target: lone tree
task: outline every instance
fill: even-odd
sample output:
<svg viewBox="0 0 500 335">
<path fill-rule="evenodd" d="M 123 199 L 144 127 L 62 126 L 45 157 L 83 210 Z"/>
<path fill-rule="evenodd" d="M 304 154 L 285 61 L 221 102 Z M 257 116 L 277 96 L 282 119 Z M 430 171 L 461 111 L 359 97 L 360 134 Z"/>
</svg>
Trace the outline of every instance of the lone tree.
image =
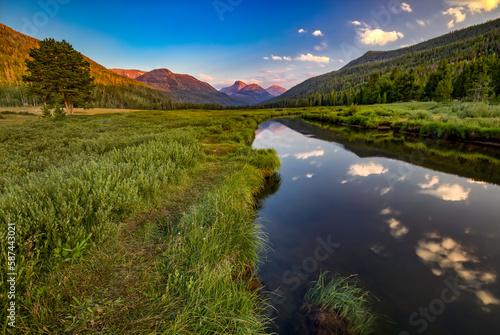
<svg viewBox="0 0 500 335">
<path fill-rule="evenodd" d="M 31 49 L 29 55 L 31 59 L 27 59 L 26 63 L 28 75 L 22 77 L 24 81 L 31 84 L 28 88 L 31 94 L 40 96 L 47 104 L 64 104 L 67 114 L 73 114 L 73 110 L 74 106 L 85 106 L 91 100 L 94 86 L 93 79 L 90 74 L 90 64 L 83 57 L 80 53 L 73 49 L 72 45 L 64 40 L 60 42 L 50 38 L 44 40 L 39 43 L 39 47 Z"/>
</svg>

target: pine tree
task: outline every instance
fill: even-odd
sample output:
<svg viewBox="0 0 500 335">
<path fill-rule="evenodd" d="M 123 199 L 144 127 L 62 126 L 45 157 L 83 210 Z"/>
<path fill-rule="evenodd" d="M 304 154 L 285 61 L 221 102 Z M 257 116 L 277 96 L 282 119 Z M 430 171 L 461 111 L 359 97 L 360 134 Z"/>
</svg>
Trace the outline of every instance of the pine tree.
<svg viewBox="0 0 500 335">
<path fill-rule="evenodd" d="M 92 100 L 93 96 L 93 79 L 90 74 L 90 64 L 84 60 L 83 56 L 72 47 L 68 42 L 64 41 L 59 42 L 52 39 L 45 39 L 39 43 L 39 48 L 35 48 L 31 49 L 29 55 L 31 59 L 27 59 L 26 63 L 28 75 L 23 77 L 24 81 L 30 84 L 29 89 L 31 94 L 41 97 L 44 102 L 48 104 L 64 104 L 67 114 L 73 114 L 73 110 L 74 106 L 84 106 Z"/>
<path fill-rule="evenodd" d="M 488 66 L 483 58 L 479 58 L 474 64 L 470 80 L 466 86 L 467 90 L 467 95 L 472 101 L 477 102 L 487 99 L 490 89 L 489 85 L 490 79 L 488 72 Z"/>
</svg>

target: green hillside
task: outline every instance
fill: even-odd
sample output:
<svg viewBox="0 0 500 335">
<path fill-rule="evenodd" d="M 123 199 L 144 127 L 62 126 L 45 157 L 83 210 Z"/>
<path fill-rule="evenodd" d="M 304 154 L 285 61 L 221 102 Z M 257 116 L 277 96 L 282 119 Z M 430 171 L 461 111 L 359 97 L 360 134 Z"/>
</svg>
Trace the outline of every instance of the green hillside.
<svg viewBox="0 0 500 335">
<path fill-rule="evenodd" d="M 433 73 L 441 60 L 445 60 L 453 66 L 453 75 L 457 78 L 468 62 L 473 61 L 480 57 L 489 57 L 500 53 L 500 18 L 486 23 L 450 33 L 434 39 L 406 48 L 384 52 L 376 52 L 370 51 L 363 56 L 351 62 L 342 69 L 309 79 L 291 89 L 279 97 L 271 100 L 267 106 L 280 106 L 280 107 L 317 104 L 318 95 L 329 95 L 341 93 L 347 96 L 345 103 L 355 102 L 355 94 L 361 90 L 372 73 L 377 72 L 381 78 L 388 77 L 393 70 L 397 68 L 399 73 L 404 73 L 414 69 L 416 77 L 415 82 L 421 86 L 425 86 L 429 76 Z"/>
<path fill-rule="evenodd" d="M 96 88 L 94 94 L 95 101 L 94 107 L 123 108 L 160 108 L 169 109 L 173 108 L 174 104 L 169 96 L 153 89 L 144 84 L 134 80 L 114 73 L 90 59 L 85 57 L 90 63 L 91 73 L 95 80 Z M 31 99 L 27 96 L 25 87 L 22 81 L 22 77 L 25 73 L 25 60 L 29 54 L 29 50 L 38 45 L 38 40 L 20 33 L 0 23 L 0 106 L 16 106 L 30 104 L 37 104 L 36 100 Z"/>
</svg>

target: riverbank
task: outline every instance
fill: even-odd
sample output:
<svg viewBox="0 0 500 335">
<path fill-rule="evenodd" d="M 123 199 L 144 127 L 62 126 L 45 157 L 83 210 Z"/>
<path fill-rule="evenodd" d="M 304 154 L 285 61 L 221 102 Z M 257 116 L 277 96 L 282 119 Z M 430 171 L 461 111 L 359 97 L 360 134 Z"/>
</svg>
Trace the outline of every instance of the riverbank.
<svg viewBox="0 0 500 335">
<path fill-rule="evenodd" d="M 405 103 L 378 105 L 339 107 L 319 107 L 309 109 L 302 114 L 304 119 L 340 125 L 370 129 L 392 130 L 422 136 L 429 136 L 435 139 L 443 139 L 455 141 L 463 141 L 496 146 L 500 146 L 500 106 L 481 103 L 463 103 L 459 102 L 447 103 L 423 102 L 425 103 Z"/>
<path fill-rule="evenodd" d="M 273 150 L 254 150 L 250 148 L 258 124 L 271 117 L 271 112 L 251 111 L 225 112 L 216 111 L 142 112 L 123 112 L 100 115 L 67 117 L 63 122 L 41 119 L 17 125 L 2 125 L 2 155 L 5 159 L 0 174 L 0 218 L 4 223 L 11 222 L 16 226 L 16 329 L 6 323 L 7 295 L 2 295 L 2 329 L 8 333 L 79 333 L 96 332 L 119 333 L 227 333 L 250 334 L 261 333 L 266 325 L 261 296 L 251 287 L 253 270 L 259 249 L 264 246 L 262 233 L 255 223 L 255 197 L 265 181 L 279 166 L 279 160 Z M 2 245 L 7 246 L 7 225 L 3 223 L 1 233 Z M 1 264 L 7 264 L 7 250 L 1 250 Z M 6 273 L 2 271 L 2 286 L 6 281 Z"/>
</svg>

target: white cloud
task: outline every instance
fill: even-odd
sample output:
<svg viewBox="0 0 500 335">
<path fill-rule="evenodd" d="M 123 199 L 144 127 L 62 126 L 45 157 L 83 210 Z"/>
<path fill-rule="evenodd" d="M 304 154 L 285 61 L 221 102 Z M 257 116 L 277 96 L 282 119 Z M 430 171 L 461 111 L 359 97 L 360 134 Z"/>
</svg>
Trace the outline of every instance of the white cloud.
<svg viewBox="0 0 500 335">
<path fill-rule="evenodd" d="M 295 155 L 293 156 L 298 159 L 305 160 L 311 157 L 316 157 L 323 156 L 325 152 L 323 151 L 325 150 L 317 150 L 319 151 L 314 151 L 306 153 L 293 154 Z"/>
<path fill-rule="evenodd" d="M 424 27 L 426 26 L 426 22 L 422 20 L 418 19 L 416 21 L 420 26 Z"/>
<path fill-rule="evenodd" d="M 264 60 L 269 60 L 269 57 L 263 57 Z"/>
<path fill-rule="evenodd" d="M 343 63 L 345 63 L 345 61 L 341 59 L 339 59 L 338 62 Z"/>
<path fill-rule="evenodd" d="M 292 58 L 290 57 L 283 57 L 283 60 L 290 61 L 292 61 Z"/>
<path fill-rule="evenodd" d="M 303 55 L 303 54 L 296 58 L 294 59 L 297 61 L 311 61 L 321 63 L 329 63 L 330 59 L 331 58 L 325 57 L 315 56 L 309 53 L 307 55 Z"/>
<path fill-rule="evenodd" d="M 401 5 L 401 9 L 406 12 L 410 12 L 409 13 L 413 12 L 413 11 L 410 5 L 404 2 Z"/>
<path fill-rule="evenodd" d="M 204 74 L 198 74 L 198 77 L 203 81 L 205 81 L 210 82 L 214 80 L 212 77 Z"/>
<path fill-rule="evenodd" d="M 363 22 L 354 21 L 350 23 L 352 23 L 359 27 L 357 30 L 359 41 L 364 44 L 369 45 L 379 45 L 383 46 L 389 43 L 397 41 L 399 39 L 405 36 L 400 32 L 395 31 L 387 32 L 383 30 L 378 28 L 374 29 L 369 25 Z"/>
<path fill-rule="evenodd" d="M 449 29 L 450 29 L 455 26 L 456 23 L 464 22 L 466 18 L 466 14 L 462 12 L 465 10 L 464 7 L 456 7 L 454 8 L 450 8 L 446 11 L 442 12 L 443 15 L 447 15 L 454 16 L 454 20 L 451 20 L 447 25 Z"/>
<path fill-rule="evenodd" d="M 298 32 L 300 34 L 308 32 L 307 31 L 303 29 L 299 29 Z"/>
<path fill-rule="evenodd" d="M 279 60 L 279 61 L 283 60 L 283 58 L 279 56 L 275 56 L 273 55 L 271 56 L 272 60 Z"/>
<path fill-rule="evenodd" d="M 399 39 L 405 36 L 400 32 L 395 31 L 389 32 L 384 31 L 380 29 L 374 29 L 367 27 L 368 28 L 363 28 L 358 31 L 359 38 L 361 43 L 368 45 L 378 45 L 383 46 L 389 43 L 395 42 Z"/>
<path fill-rule="evenodd" d="M 350 166 L 350 168 L 348 174 L 352 176 L 357 176 L 366 177 L 372 175 L 379 175 L 387 173 L 389 170 L 385 168 L 380 164 L 372 162 L 365 164 L 357 164 Z"/>
<path fill-rule="evenodd" d="M 497 8 L 500 4 L 500 0 L 448 0 L 448 4 L 455 6 L 467 6 L 469 10 L 473 13 L 480 13 L 483 11 L 488 12 L 493 10 Z"/>
<path fill-rule="evenodd" d="M 312 173 L 308 174 L 306 174 L 306 176 L 309 180 L 310 179 L 315 175 Z"/>
<path fill-rule="evenodd" d="M 313 35 L 319 37 L 324 36 L 324 34 L 319 30 L 317 30 L 313 32 Z"/>
<path fill-rule="evenodd" d="M 432 190 L 425 190 L 420 193 L 428 194 L 440 198 L 445 201 L 463 201 L 468 200 L 471 189 L 466 189 L 461 186 L 457 184 L 446 184 L 440 186 L 436 189 Z"/>
</svg>

